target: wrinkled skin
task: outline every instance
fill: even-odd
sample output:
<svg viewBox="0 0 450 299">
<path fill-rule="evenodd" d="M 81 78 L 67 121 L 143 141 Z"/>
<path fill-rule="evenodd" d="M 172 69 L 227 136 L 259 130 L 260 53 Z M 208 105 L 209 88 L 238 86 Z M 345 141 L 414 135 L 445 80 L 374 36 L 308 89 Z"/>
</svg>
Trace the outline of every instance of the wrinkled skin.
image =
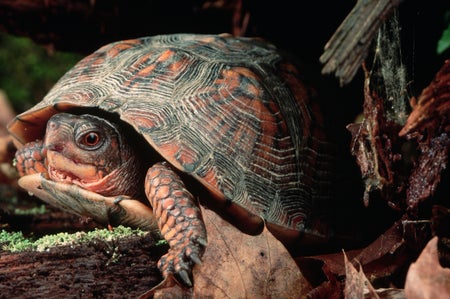
<svg viewBox="0 0 450 299">
<path fill-rule="evenodd" d="M 206 232 L 198 204 L 174 170 L 166 163 L 156 163 L 148 168 L 147 174 L 144 168 L 147 163 L 141 156 L 136 147 L 117 124 L 93 115 L 76 115 L 65 113 L 53 115 L 48 121 L 45 137 L 40 141 L 30 142 L 16 153 L 18 173 L 23 177 L 38 173 L 45 173 L 51 181 L 78 186 L 85 190 L 107 197 L 116 196 L 115 204 L 119 205 L 128 198 L 139 198 L 145 195 L 153 210 L 160 232 L 170 245 L 169 252 L 160 259 L 158 266 L 165 277 L 175 274 L 188 286 L 192 285 L 190 276 L 193 265 L 200 263 L 206 244 Z"/>
<path fill-rule="evenodd" d="M 107 121 L 90 115 L 74 116 L 67 114 L 57 114 L 49 120 L 43 146 L 46 150 L 47 169 L 51 180 L 76 184 L 84 189 L 108 196 L 121 195 L 137 196 L 140 188 L 136 185 L 140 182 L 139 176 L 143 176 L 139 171 L 137 156 L 123 137 L 120 131 Z"/>
</svg>

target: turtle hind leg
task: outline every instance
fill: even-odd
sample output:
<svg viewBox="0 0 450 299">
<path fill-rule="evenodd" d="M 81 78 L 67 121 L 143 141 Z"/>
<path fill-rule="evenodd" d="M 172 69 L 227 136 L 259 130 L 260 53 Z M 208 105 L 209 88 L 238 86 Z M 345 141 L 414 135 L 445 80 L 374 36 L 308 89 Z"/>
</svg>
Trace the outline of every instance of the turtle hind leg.
<svg viewBox="0 0 450 299">
<path fill-rule="evenodd" d="M 160 230 L 162 235 L 167 241 L 170 247 L 169 251 L 158 261 L 158 267 L 161 271 L 164 277 L 174 274 L 180 278 L 185 285 L 192 286 L 190 276 L 194 265 L 201 263 L 201 258 L 204 252 L 207 241 L 206 229 L 203 221 L 198 203 L 172 168 L 167 163 L 163 162 L 154 165 L 148 170 L 145 182 L 145 193 L 152 206 Z"/>
</svg>

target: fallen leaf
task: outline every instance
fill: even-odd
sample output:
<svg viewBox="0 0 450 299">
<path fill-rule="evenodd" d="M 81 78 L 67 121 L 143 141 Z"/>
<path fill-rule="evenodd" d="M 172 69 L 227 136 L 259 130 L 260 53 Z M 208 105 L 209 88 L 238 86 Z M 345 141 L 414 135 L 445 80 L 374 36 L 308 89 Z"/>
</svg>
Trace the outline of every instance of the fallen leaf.
<svg viewBox="0 0 450 299">
<path fill-rule="evenodd" d="M 202 265 L 194 269 L 194 294 L 204 296 L 211 296 L 215 298 L 268 298 L 272 297 L 289 298 L 298 297 L 309 292 L 312 288 L 303 277 L 297 265 L 285 247 L 266 229 L 260 234 L 256 236 L 251 236 L 243 233 L 227 222 L 211 210 L 202 209 L 204 219 L 208 234 L 208 246 L 204 255 Z"/>
<path fill-rule="evenodd" d="M 173 275 L 169 275 L 160 283 L 156 286 L 151 289 L 140 296 L 139 295 L 139 299 L 146 299 L 150 298 L 157 299 L 162 298 L 160 299 L 167 298 L 193 298 L 193 293 L 192 289 L 183 287 L 174 277 Z"/>
<path fill-rule="evenodd" d="M 327 264 L 323 264 L 322 269 L 324 274 L 329 280 L 325 281 L 308 293 L 307 298 L 310 299 L 320 299 L 324 298 L 331 299 L 341 299 L 343 296 L 343 290 L 342 281 L 338 280 L 336 276 L 329 268 Z M 342 259 L 342 253 L 340 253 L 341 261 Z"/>
<path fill-rule="evenodd" d="M 405 294 L 408 299 L 441 298 L 450 298 L 450 269 L 442 267 L 439 262 L 437 242 L 438 244 L 438 237 L 433 237 L 428 243 L 418 258 L 416 262 L 412 263 L 408 271 L 405 284 Z"/>
<path fill-rule="evenodd" d="M 450 128 L 450 122 L 449 118 L 450 108 L 450 60 L 446 60 L 441 68 L 427 87 L 422 92 L 418 98 L 412 98 L 410 102 L 413 109 L 399 135 L 407 139 L 417 141 L 419 155 L 409 178 L 409 187 L 406 194 L 406 200 L 408 209 L 411 214 L 416 216 L 420 214 L 419 207 L 421 203 L 427 200 L 434 195 L 439 185 L 442 185 L 441 181 L 441 177 L 448 166 L 448 156 L 450 149 L 450 140 L 449 136 Z"/>
<path fill-rule="evenodd" d="M 435 205 L 432 209 L 431 227 L 433 235 L 438 237 L 438 243 L 439 261 L 443 267 L 450 267 L 450 209 L 446 207 L 439 205 Z"/>
<path fill-rule="evenodd" d="M 344 287 L 340 286 L 336 281 L 342 281 L 346 280 L 345 287 L 351 288 L 351 294 L 357 298 L 363 293 L 365 298 L 398 298 L 404 298 L 404 294 L 403 290 L 396 288 L 385 288 L 375 289 L 376 296 L 372 297 L 371 293 L 367 289 L 363 290 L 359 289 L 361 284 L 367 280 L 368 283 L 382 283 L 387 281 L 397 274 L 402 275 L 401 270 L 412 261 L 416 254 L 418 248 L 423 248 L 424 244 L 420 247 L 421 243 L 421 239 L 417 239 L 411 238 L 405 235 L 405 220 L 399 220 L 369 245 L 364 248 L 351 250 L 345 252 L 345 259 L 342 258 L 342 252 L 295 258 L 302 272 L 306 279 L 311 283 L 314 288 L 308 295 L 310 299 L 321 298 L 343 298 L 338 296 L 339 287 L 343 291 Z M 360 272 L 364 271 L 364 277 L 356 276 L 349 265 L 357 265 L 361 268 Z M 421 221 L 416 222 L 408 221 L 407 226 L 414 231 L 423 225 Z M 349 282 L 352 286 L 348 285 Z"/>
<path fill-rule="evenodd" d="M 346 272 L 346 280 L 344 293 L 346 298 L 364 298 L 367 293 L 373 298 L 379 298 L 375 291 L 375 290 L 363 272 L 360 264 L 358 264 L 359 270 L 357 270 L 349 260 L 344 251 L 344 260 Z"/>
<path fill-rule="evenodd" d="M 344 251 L 344 260 L 346 271 L 345 294 L 345 298 L 361 298 L 370 299 L 405 299 L 404 290 L 395 288 L 387 288 L 375 289 L 365 274 L 360 264 L 358 262 L 358 271 L 353 264 L 348 260 L 347 256 Z"/>
<path fill-rule="evenodd" d="M 389 276 L 404 265 L 410 260 L 406 251 L 402 222 L 399 221 L 394 224 L 369 245 L 363 248 L 346 251 L 346 256 L 350 258 L 353 262 L 360 264 L 372 279 L 375 279 Z M 342 252 L 296 258 L 297 263 L 300 265 L 300 268 L 309 281 L 316 281 L 316 286 L 319 267 L 326 266 L 329 271 L 338 277 L 344 276 L 346 272 L 346 265 L 342 258 Z M 305 272 L 306 270 L 310 271 L 314 269 L 314 273 Z"/>
<path fill-rule="evenodd" d="M 206 297 L 215 298 L 298 298 L 305 295 L 311 290 L 311 286 L 302 275 L 294 260 L 282 244 L 266 228 L 261 234 L 254 236 L 243 233 L 212 211 L 202 207 L 202 212 L 208 235 L 208 243 L 201 265 L 194 266 L 193 275 L 194 285 L 192 289 L 186 289 L 179 286 L 173 277 L 168 277 L 159 285 L 144 294 L 141 298 L 148 298 L 152 295 L 156 298 L 166 298 L 173 295 L 188 298 Z"/>
</svg>

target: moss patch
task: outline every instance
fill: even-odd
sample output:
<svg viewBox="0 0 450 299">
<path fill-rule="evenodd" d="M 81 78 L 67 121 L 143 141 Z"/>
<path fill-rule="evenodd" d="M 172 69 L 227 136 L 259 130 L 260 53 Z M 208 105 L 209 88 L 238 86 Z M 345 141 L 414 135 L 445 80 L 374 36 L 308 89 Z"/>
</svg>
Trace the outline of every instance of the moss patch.
<svg viewBox="0 0 450 299">
<path fill-rule="evenodd" d="M 111 231 L 107 229 L 97 229 L 87 232 L 65 233 L 65 232 L 44 236 L 35 240 L 26 239 L 21 232 L 8 232 L 4 230 L 0 231 L 0 249 L 15 252 L 28 250 L 43 251 L 49 250 L 51 248 L 57 246 L 72 246 L 87 242 L 93 242 L 96 240 L 101 240 L 110 241 L 131 236 L 143 236 L 148 233 L 144 231 L 123 226 L 118 226 Z"/>
<path fill-rule="evenodd" d="M 31 240 L 24 238 L 21 232 L 8 232 L 4 230 L 3 230 L 1 231 L 0 232 L 0 241 L 1 249 L 10 251 L 15 252 L 21 251 L 30 250 L 33 248 L 33 243 Z"/>
<path fill-rule="evenodd" d="M 48 211 L 45 205 L 42 205 L 27 209 L 22 209 L 18 208 L 14 209 L 14 215 L 40 215 L 44 214 Z"/>
</svg>

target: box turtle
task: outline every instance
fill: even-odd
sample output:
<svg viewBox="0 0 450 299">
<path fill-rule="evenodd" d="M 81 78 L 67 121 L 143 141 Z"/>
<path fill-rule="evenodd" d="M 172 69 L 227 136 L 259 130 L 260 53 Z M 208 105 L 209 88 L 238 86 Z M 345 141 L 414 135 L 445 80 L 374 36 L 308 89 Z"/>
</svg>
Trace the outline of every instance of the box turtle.
<svg viewBox="0 0 450 299">
<path fill-rule="evenodd" d="M 158 265 L 164 276 L 174 275 L 190 286 L 192 267 L 200 262 L 207 243 L 207 237 L 199 203 L 213 208 L 245 233 L 259 234 L 265 225 L 273 234 L 287 245 L 299 241 L 307 246 L 327 239 L 329 227 L 325 224 L 330 190 L 330 157 L 320 115 L 311 99 L 311 90 L 300 81 L 298 71 L 273 45 L 256 38 L 235 38 L 228 35 L 173 34 L 127 40 L 106 45 L 80 61 L 59 80 L 40 103 L 15 118 L 9 125 L 9 130 L 17 143 L 16 165 L 21 177 L 18 184 L 43 200 L 62 209 L 112 225 L 121 224 L 159 230 L 170 246 L 168 253 L 161 258 Z"/>
</svg>

